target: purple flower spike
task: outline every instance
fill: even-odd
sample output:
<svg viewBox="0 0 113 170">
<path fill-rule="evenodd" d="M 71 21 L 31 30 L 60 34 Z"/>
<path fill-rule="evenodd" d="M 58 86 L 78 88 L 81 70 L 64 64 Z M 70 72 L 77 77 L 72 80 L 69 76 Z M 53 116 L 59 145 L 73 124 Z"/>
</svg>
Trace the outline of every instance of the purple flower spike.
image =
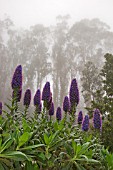
<svg viewBox="0 0 113 170">
<path fill-rule="evenodd" d="M 71 83 L 69 95 L 70 95 L 70 102 L 72 107 L 74 107 L 78 105 L 79 101 L 79 92 L 77 83 L 76 79 L 73 79 Z"/>
<path fill-rule="evenodd" d="M 51 96 L 50 89 L 50 83 L 48 82 L 47 81 L 43 89 L 42 96 L 42 100 L 46 102 L 48 102 L 49 101 Z"/>
<path fill-rule="evenodd" d="M 52 101 L 51 107 L 49 111 L 49 115 L 51 116 L 54 115 L 54 103 Z"/>
<path fill-rule="evenodd" d="M 99 109 L 95 109 L 93 116 L 93 124 L 95 129 L 101 129 L 102 125 L 102 119 L 101 118 Z"/>
<path fill-rule="evenodd" d="M 31 90 L 29 89 L 27 89 L 24 96 L 24 105 L 28 107 L 29 107 L 31 100 Z"/>
<path fill-rule="evenodd" d="M 69 100 L 68 96 L 65 96 L 63 104 L 63 110 L 66 112 L 70 111 L 69 110 Z"/>
<path fill-rule="evenodd" d="M 50 93 L 50 100 L 46 102 L 46 107 L 48 111 L 51 107 L 52 103 L 52 93 Z"/>
<path fill-rule="evenodd" d="M 84 131 L 88 131 L 89 127 L 89 117 L 90 116 L 86 115 L 85 116 L 82 123 L 82 130 Z"/>
<path fill-rule="evenodd" d="M 41 97 L 40 89 L 39 88 L 36 92 L 35 96 L 34 97 L 34 106 L 40 105 Z"/>
<path fill-rule="evenodd" d="M 0 115 L 2 115 L 2 102 L 0 102 Z"/>
<path fill-rule="evenodd" d="M 62 117 L 61 109 L 62 108 L 58 107 L 56 113 L 56 117 L 58 121 L 60 121 Z"/>
<path fill-rule="evenodd" d="M 16 67 L 18 68 L 16 68 L 13 76 L 11 86 L 12 84 L 12 89 L 21 89 L 22 87 L 22 66 L 20 65 L 18 66 Z"/>
<path fill-rule="evenodd" d="M 82 124 L 83 116 L 83 114 L 81 110 L 78 115 L 78 121 L 77 119 L 78 123 L 78 124 Z"/>
</svg>

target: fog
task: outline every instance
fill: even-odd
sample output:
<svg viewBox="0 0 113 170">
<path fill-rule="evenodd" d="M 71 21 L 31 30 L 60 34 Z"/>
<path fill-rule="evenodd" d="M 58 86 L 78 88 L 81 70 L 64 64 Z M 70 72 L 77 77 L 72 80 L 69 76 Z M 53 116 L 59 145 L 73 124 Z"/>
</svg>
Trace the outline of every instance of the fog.
<svg viewBox="0 0 113 170">
<path fill-rule="evenodd" d="M 4 14 L 8 15 L 14 22 L 16 26 L 21 27 L 26 27 L 26 28 L 32 25 L 39 24 L 39 23 L 43 24 L 47 26 L 55 24 L 56 20 L 54 19 L 59 15 L 65 15 L 70 14 L 71 18 L 70 22 L 73 23 L 80 20 L 84 18 L 88 18 L 90 19 L 94 18 L 98 18 L 104 22 L 106 22 L 112 29 L 113 31 L 113 19 L 112 21 L 113 15 L 113 0 L 0 0 L 0 16 L 4 18 Z"/>
<path fill-rule="evenodd" d="M 69 94 L 70 81 L 74 78 L 76 78 L 78 83 L 80 94 L 80 103 L 77 109 L 83 109 L 84 106 L 89 107 L 96 91 L 96 90 L 101 88 L 101 78 L 99 75 L 104 64 L 105 59 L 104 56 L 107 53 L 113 53 L 113 24 L 112 20 L 113 16 L 113 0 L 40 0 L 0 0 L 0 74 L 0 87 L 1 91 L 0 96 L 0 100 L 4 102 L 11 96 L 12 90 L 10 85 L 11 83 L 12 75 L 17 65 L 22 65 L 23 71 L 23 96 L 26 89 L 29 88 L 32 90 L 32 98 L 38 88 L 42 90 L 46 81 L 50 81 L 51 85 L 51 90 L 55 107 L 62 106 L 62 103 L 65 96 Z"/>
</svg>

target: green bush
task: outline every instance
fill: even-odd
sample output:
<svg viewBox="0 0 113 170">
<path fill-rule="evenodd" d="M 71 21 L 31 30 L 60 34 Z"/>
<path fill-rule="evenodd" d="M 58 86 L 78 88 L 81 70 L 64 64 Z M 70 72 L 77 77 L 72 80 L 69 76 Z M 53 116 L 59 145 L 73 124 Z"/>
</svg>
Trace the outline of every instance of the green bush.
<svg viewBox="0 0 113 170">
<path fill-rule="evenodd" d="M 64 105 L 64 109 L 65 111 L 64 116 L 61 121 L 61 110 L 57 108 L 57 120 L 49 113 L 49 103 L 46 101 L 43 102 L 43 107 L 42 112 L 39 108 L 36 101 L 34 102 L 35 106 L 35 109 L 31 117 L 29 115 L 29 109 L 31 94 L 30 90 L 27 90 L 24 99 L 24 103 L 25 107 L 24 111 L 21 111 L 18 104 L 20 100 L 19 96 L 21 91 L 19 88 L 21 88 L 21 80 L 19 85 L 15 80 L 15 73 L 12 81 L 12 87 L 14 91 L 13 96 L 11 100 L 9 105 L 5 104 L 9 110 L 7 111 L 1 109 L 0 122 L 0 170 L 96 170 L 94 169 L 103 170 L 109 169 L 113 167 L 112 156 L 100 143 L 98 137 L 101 132 L 97 130 L 95 134 L 93 130 L 87 131 L 83 131 L 80 124 L 75 123 L 75 115 L 73 111 L 77 110 L 76 109 L 76 101 L 75 104 L 72 100 L 73 108 L 71 104 L 71 112 L 67 112 L 68 108 Z M 73 95 L 72 90 L 70 93 L 71 97 L 75 99 L 78 104 L 78 96 Z M 48 89 L 45 85 L 44 90 L 45 88 L 48 93 Z M 68 102 L 67 97 L 65 102 Z M 45 101 L 45 94 L 43 97 Z M 78 95 L 78 89 L 76 94 Z M 48 96 L 47 92 L 46 99 Z M 18 80 L 18 76 L 16 80 Z"/>
</svg>

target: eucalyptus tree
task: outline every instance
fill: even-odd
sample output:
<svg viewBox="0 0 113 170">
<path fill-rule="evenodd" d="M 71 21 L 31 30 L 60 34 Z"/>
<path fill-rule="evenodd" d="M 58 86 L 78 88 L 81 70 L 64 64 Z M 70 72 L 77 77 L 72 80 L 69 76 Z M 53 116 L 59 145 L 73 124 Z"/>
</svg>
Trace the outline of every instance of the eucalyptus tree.
<svg viewBox="0 0 113 170">
<path fill-rule="evenodd" d="M 66 16 L 59 16 L 55 19 L 57 19 L 57 24 L 54 30 L 53 37 L 54 43 L 53 41 L 52 52 L 53 70 L 53 90 L 55 106 L 61 105 L 62 101 L 63 103 L 63 98 L 66 93 L 66 91 L 68 84 L 68 58 L 66 56 L 66 51 L 67 39 L 68 25 L 67 21 L 69 17 L 68 15 Z"/>
<path fill-rule="evenodd" d="M 102 22 L 98 19 L 93 19 L 91 20 L 85 19 L 78 22 L 76 22 L 70 29 L 68 36 L 70 41 L 70 45 L 71 49 L 70 50 L 71 54 L 67 54 L 70 56 L 70 61 L 75 61 L 75 70 L 78 70 L 80 74 L 84 67 L 84 65 L 87 61 L 91 61 L 97 65 L 97 67 L 98 67 L 102 68 L 104 61 L 104 52 L 105 54 L 108 50 L 109 48 L 109 51 L 113 51 L 112 50 L 111 46 L 113 45 L 113 33 L 109 31 L 111 30 L 110 29 L 108 25 Z"/>
<path fill-rule="evenodd" d="M 51 63 L 49 59 L 49 54 L 48 49 L 49 51 L 49 46 L 47 42 L 48 41 L 48 37 L 50 33 L 50 31 L 48 27 L 44 27 L 43 25 L 34 25 L 36 26 L 32 26 L 30 30 L 31 42 L 32 53 L 31 58 L 31 66 L 30 70 L 33 70 L 34 73 L 33 73 L 35 77 L 33 78 L 36 78 L 36 86 L 41 88 L 42 84 L 43 81 L 46 77 L 51 71 Z"/>
<path fill-rule="evenodd" d="M 9 77 L 10 67 L 7 66 L 10 66 L 11 60 L 10 60 L 8 55 L 9 53 L 7 46 L 7 42 L 9 37 L 9 32 L 12 28 L 13 24 L 11 20 L 8 18 L 3 19 L 5 20 L 0 20 L 0 62 L 1 60 L 0 65 L 0 99 L 1 101 L 5 101 L 6 100 L 9 93 L 9 88 L 8 90 L 9 84 Z"/>
<path fill-rule="evenodd" d="M 95 64 L 90 61 L 88 61 L 85 65 L 83 70 L 82 73 L 81 79 L 82 87 L 82 92 L 86 106 L 86 107 L 90 107 L 91 106 L 91 102 L 95 100 L 96 96 L 96 92 L 102 89 L 102 77 L 101 77 L 99 69 L 95 66 Z"/>
<path fill-rule="evenodd" d="M 8 42 L 9 54 L 10 58 L 12 58 L 12 69 L 15 65 L 20 64 L 24 65 L 23 66 L 23 71 L 25 76 L 24 79 L 25 79 L 24 88 L 30 88 L 33 90 L 34 90 L 34 86 L 38 86 L 41 87 L 42 81 L 50 71 L 50 63 L 48 63 L 48 56 L 47 51 L 48 53 L 48 48 L 46 40 L 46 36 L 47 36 L 49 30 L 42 25 L 34 25 L 36 26 L 32 26 L 29 30 L 22 30 L 24 29 L 18 30 L 12 30 L 10 33 L 10 38 Z"/>
</svg>

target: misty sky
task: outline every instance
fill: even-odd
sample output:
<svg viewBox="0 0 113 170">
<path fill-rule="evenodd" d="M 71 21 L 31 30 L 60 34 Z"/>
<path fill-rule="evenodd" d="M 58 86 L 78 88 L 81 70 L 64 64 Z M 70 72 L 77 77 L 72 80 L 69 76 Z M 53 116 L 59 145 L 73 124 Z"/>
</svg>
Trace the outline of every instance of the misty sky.
<svg viewBox="0 0 113 170">
<path fill-rule="evenodd" d="M 94 18 L 98 18 L 102 21 L 106 22 L 111 28 L 113 31 L 113 0 L 0 0 L 0 18 L 3 18 L 6 13 L 13 21 L 16 26 L 23 27 L 28 27 L 32 25 L 38 24 L 40 23 L 48 26 L 51 25 L 55 24 L 56 20 L 56 16 L 69 14 L 71 17 L 71 22 L 73 23 L 82 19 L 87 18 L 91 19 Z"/>
</svg>

